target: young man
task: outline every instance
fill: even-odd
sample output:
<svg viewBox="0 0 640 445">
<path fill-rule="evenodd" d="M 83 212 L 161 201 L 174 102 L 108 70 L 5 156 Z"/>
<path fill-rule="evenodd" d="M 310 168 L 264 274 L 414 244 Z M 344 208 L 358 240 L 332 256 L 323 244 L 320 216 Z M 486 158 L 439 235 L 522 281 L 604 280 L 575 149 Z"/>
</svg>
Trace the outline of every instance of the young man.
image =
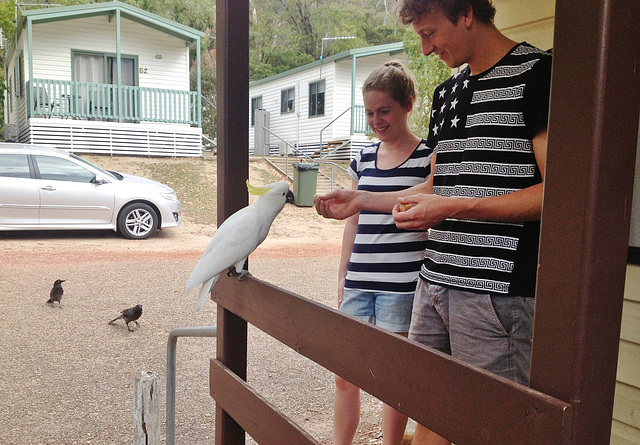
<svg viewBox="0 0 640 445">
<path fill-rule="evenodd" d="M 431 230 L 415 296 L 409 337 L 475 365 L 528 385 L 539 231 L 546 152 L 546 130 L 550 85 L 551 55 L 526 44 L 518 44 L 500 33 L 493 23 L 495 10 L 489 0 L 403 0 L 399 16 L 420 36 L 424 55 L 435 54 L 452 68 L 467 66 L 437 88 L 434 94 L 427 145 L 434 149 L 431 177 L 427 182 L 402 192 L 380 193 L 346 190 L 335 191 L 316 200 L 317 212 L 326 217 L 342 219 L 361 210 L 392 210 L 398 228 Z M 449 443 L 419 426 L 413 444 L 444 444 Z"/>
</svg>

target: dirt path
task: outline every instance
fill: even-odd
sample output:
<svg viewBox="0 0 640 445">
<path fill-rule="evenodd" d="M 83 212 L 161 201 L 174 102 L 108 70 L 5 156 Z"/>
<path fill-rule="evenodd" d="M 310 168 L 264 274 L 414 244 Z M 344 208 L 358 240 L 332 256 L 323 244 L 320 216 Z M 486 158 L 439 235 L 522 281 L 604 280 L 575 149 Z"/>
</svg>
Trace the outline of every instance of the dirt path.
<svg viewBox="0 0 640 445">
<path fill-rule="evenodd" d="M 215 304 L 209 301 L 199 314 L 192 310 L 196 295 L 184 296 L 184 283 L 216 227 L 190 223 L 187 214 L 181 227 L 165 230 L 146 241 L 128 241 L 113 232 L 0 232 L 0 289 L 5 316 L 0 328 L 0 428 L 0 444 L 103 444 L 132 443 L 133 380 L 140 371 L 153 370 L 160 376 L 164 409 L 166 344 L 168 332 L 175 327 L 215 325 Z M 251 272 L 255 276 L 316 301 L 334 306 L 342 224 L 319 218 L 312 209 L 287 205 L 275 222 L 266 242 L 251 257 Z M 333 392 L 332 374 L 250 327 L 249 348 L 249 382 L 321 442 L 330 444 Z M 208 394 L 208 358 L 215 354 L 215 339 L 180 339 L 178 348 L 176 426 L 178 444 L 213 444 L 214 403 Z M 362 420 L 356 443 L 381 443 L 378 421 L 380 403 L 364 394 Z M 107 325 L 123 309 L 139 303 L 144 306 L 139 328 L 130 334 L 122 324 Z M 54 279 L 66 279 L 61 309 L 45 303 Z M 109 159 L 123 170 L 121 158 L 103 158 L 99 164 L 110 169 Z"/>
</svg>

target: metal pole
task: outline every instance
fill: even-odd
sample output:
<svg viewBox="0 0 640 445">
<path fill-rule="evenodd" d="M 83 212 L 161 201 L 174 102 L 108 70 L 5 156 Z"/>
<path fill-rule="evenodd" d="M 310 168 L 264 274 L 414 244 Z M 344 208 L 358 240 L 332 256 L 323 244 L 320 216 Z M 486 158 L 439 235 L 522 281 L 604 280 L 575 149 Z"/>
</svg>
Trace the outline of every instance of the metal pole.
<svg viewBox="0 0 640 445">
<path fill-rule="evenodd" d="M 321 40 L 321 49 L 320 62 L 321 60 L 320 67 L 320 72 L 319 79 L 322 79 L 322 70 L 323 60 L 324 42 L 330 40 L 356 39 L 356 36 L 345 36 L 343 37 L 323 37 Z"/>
<path fill-rule="evenodd" d="M 167 362 L 166 367 L 167 371 L 166 392 L 166 445 L 174 445 L 175 441 L 175 393 L 176 387 L 175 383 L 176 377 L 176 357 L 177 341 L 178 337 L 217 337 L 217 326 L 208 326 L 206 327 L 186 327 L 176 328 L 170 331 L 167 346 Z"/>
</svg>

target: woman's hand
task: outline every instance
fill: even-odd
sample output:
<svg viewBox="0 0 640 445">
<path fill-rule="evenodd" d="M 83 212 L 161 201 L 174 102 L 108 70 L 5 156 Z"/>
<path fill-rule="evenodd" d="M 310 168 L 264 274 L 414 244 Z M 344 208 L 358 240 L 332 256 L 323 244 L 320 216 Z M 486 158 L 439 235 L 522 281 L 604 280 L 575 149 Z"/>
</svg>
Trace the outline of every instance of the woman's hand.
<svg viewBox="0 0 640 445">
<path fill-rule="evenodd" d="M 314 202 L 317 213 L 326 218 L 341 220 L 345 219 L 361 211 L 358 207 L 359 203 L 357 202 L 358 192 L 357 190 L 347 189 L 339 189 L 320 196 L 314 196 Z"/>
</svg>

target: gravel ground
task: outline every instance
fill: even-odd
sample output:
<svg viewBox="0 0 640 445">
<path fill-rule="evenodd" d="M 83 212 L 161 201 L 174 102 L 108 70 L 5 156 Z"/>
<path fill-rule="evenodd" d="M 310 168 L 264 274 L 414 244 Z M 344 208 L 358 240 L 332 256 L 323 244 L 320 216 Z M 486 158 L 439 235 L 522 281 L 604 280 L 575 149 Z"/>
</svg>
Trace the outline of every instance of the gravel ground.
<svg viewBox="0 0 640 445">
<path fill-rule="evenodd" d="M 196 295 L 184 295 L 184 283 L 216 228 L 213 224 L 192 223 L 186 211 L 181 227 L 165 230 L 146 241 L 128 241 L 111 231 L 0 232 L 0 295 L 4 300 L 5 317 L 0 329 L 0 368 L 0 444 L 123 444 L 132 442 L 133 381 L 141 371 L 152 370 L 160 377 L 162 413 L 164 419 L 167 334 L 175 327 L 215 325 L 216 304 L 208 301 L 201 312 L 193 312 Z M 335 307 L 335 280 L 339 259 L 342 223 L 320 219 L 313 209 L 287 205 L 276 221 L 267 240 L 251 257 L 251 271 L 254 276 L 316 301 Z M 248 382 L 322 443 L 330 443 L 334 387 L 331 373 L 250 326 Z M 178 444 L 213 444 L 215 405 L 208 391 L 208 359 L 215 354 L 215 339 L 189 338 L 178 340 L 177 364 L 176 431 Z M 104 167 L 135 174 L 144 171 L 144 165 L 175 162 L 204 163 L 197 167 L 209 171 L 209 182 L 214 184 L 215 162 L 107 157 L 87 157 Z M 379 421 L 380 402 L 363 393 L 362 421 L 354 444 L 381 444 Z M 123 309 L 139 303 L 144 306 L 139 328 L 129 333 L 122 321 L 107 325 Z M 61 307 L 45 304 L 54 279 L 66 279 Z M 252 166 L 249 178 L 259 184 L 265 179 L 265 169 Z"/>
</svg>

